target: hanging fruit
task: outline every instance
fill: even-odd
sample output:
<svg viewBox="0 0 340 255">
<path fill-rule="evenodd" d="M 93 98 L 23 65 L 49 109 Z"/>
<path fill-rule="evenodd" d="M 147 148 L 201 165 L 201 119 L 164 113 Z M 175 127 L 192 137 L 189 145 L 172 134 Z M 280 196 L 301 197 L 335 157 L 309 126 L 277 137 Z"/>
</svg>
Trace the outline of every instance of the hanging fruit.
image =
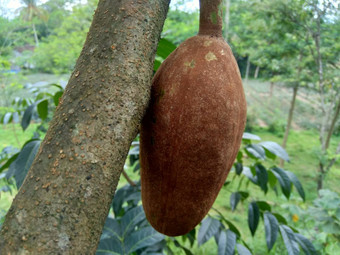
<svg viewBox="0 0 340 255">
<path fill-rule="evenodd" d="M 193 229 L 205 216 L 213 204 L 232 166 L 239 149 L 246 120 L 246 103 L 239 70 L 235 59 L 230 48 L 222 37 L 222 21 L 221 0 L 200 0 L 200 25 L 198 35 L 188 39 L 179 46 L 162 64 L 155 75 L 152 84 L 150 105 L 142 122 L 140 141 L 142 200 L 147 219 L 156 230 L 170 236 L 183 235 Z"/>
</svg>

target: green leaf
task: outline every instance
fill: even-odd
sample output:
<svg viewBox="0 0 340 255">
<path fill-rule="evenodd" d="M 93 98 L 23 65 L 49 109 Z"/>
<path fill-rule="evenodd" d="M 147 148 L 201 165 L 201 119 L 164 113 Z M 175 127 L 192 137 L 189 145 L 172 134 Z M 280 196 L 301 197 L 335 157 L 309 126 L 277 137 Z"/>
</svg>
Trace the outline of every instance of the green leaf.
<svg viewBox="0 0 340 255">
<path fill-rule="evenodd" d="M 268 177 L 268 182 L 271 188 L 274 188 L 277 182 L 277 178 L 276 177 L 271 171 L 267 171 Z"/>
<path fill-rule="evenodd" d="M 291 183 L 290 179 L 287 174 L 285 170 L 282 169 L 277 167 L 272 167 L 271 170 L 278 180 L 280 184 L 282 191 L 286 198 L 289 199 L 291 191 Z"/>
<path fill-rule="evenodd" d="M 285 245 L 288 253 L 288 255 L 299 255 L 300 249 L 299 251 L 299 247 L 295 239 L 295 237 L 294 233 L 288 226 L 284 225 L 279 225 L 280 232 Z"/>
<path fill-rule="evenodd" d="M 245 166 L 243 169 L 242 173 L 250 180 L 255 184 L 257 184 L 257 180 L 256 176 L 254 176 L 250 168 Z"/>
<path fill-rule="evenodd" d="M 4 116 L 2 122 L 4 125 L 5 125 L 11 122 L 13 118 L 13 117 L 11 112 L 7 112 Z"/>
<path fill-rule="evenodd" d="M 238 243 L 236 246 L 237 247 L 237 251 L 239 255 L 252 255 L 251 251 L 247 248 L 241 244 Z"/>
<path fill-rule="evenodd" d="M 6 178 L 10 178 L 10 177 L 14 176 L 18 190 L 20 188 L 26 176 L 28 171 L 32 164 L 36 154 L 37 153 L 40 146 L 41 141 L 34 139 L 36 140 L 31 140 L 27 143 L 24 146 L 15 160 L 10 166 L 8 171 L 6 175 Z"/>
<path fill-rule="evenodd" d="M 203 244 L 209 240 L 212 236 L 216 234 L 219 229 L 221 225 L 220 221 L 216 219 L 210 217 L 206 217 L 202 222 L 201 226 L 198 233 L 197 240 L 199 246 Z"/>
<path fill-rule="evenodd" d="M 153 70 L 156 71 L 157 71 L 161 64 L 161 62 L 160 61 L 155 59 L 154 64 Z"/>
<path fill-rule="evenodd" d="M 18 156 L 20 152 L 19 152 L 15 154 L 10 158 L 6 161 L 7 162 L 3 164 L 0 169 L 0 173 L 4 170 L 8 168 L 16 159 Z"/>
<path fill-rule="evenodd" d="M 176 45 L 175 45 L 167 39 L 161 38 L 158 44 L 158 46 L 156 54 L 164 59 L 166 59 L 170 53 L 176 49 Z"/>
<path fill-rule="evenodd" d="M 271 211 L 271 207 L 267 202 L 263 201 L 256 201 L 256 203 L 261 211 Z"/>
<path fill-rule="evenodd" d="M 281 215 L 277 213 L 272 213 L 276 218 L 277 219 L 279 223 L 286 225 L 288 224 L 286 219 Z"/>
<path fill-rule="evenodd" d="M 257 178 L 257 182 L 258 184 L 265 193 L 267 193 L 268 189 L 267 182 L 268 184 L 268 176 L 266 168 L 262 165 L 260 164 L 256 164 L 255 167 Z"/>
<path fill-rule="evenodd" d="M 268 212 L 266 212 L 263 214 L 265 230 L 266 240 L 267 246 L 269 251 L 271 250 L 276 241 L 278 235 L 279 225 L 279 224 L 275 216 L 272 214 Z"/>
<path fill-rule="evenodd" d="M 289 157 L 286 151 L 278 144 L 274 142 L 270 141 L 267 141 L 257 144 L 263 147 L 272 153 L 281 158 L 284 160 L 289 162 Z"/>
<path fill-rule="evenodd" d="M 53 97 L 53 99 L 55 106 L 58 106 L 60 97 L 64 94 L 63 93 L 62 91 L 59 91 L 55 93 Z"/>
<path fill-rule="evenodd" d="M 227 234 L 227 236 L 226 241 L 227 239 L 226 253 L 224 254 L 229 255 L 233 255 L 235 250 L 236 240 L 236 234 L 233 232 L 229 230 L 227 230 L 226 232 Z"/>
<path fill-rule="evenodd" d="M 235 250 L 236 240 L 236 234 L 233 232 L 229 230 L 222 230 L 220 233 L 220 235 L 218 241 L 218 255 L 233 255 Z"/>
<path fill-rule="evenodd" d="M 260 212 L 258 207 L 256 203 L 257 202 L 252 202 L 249 204 L 248 213 L 248 225 L 252 235 L 253 237 L 255 233 L 258 225 L 260 216 Z"/>
<path fill-rule="evenodd" d="M 130 254 L 135 251 L 142 248 L 146 247 L 151 246 L 159 242 L 165 238 L 164 235 L 163 235 L 159 233 L 151 227 L 147 227 L 140 229 L 130 234 L 129 237 L 124 240 L 124 243 L 126 254 Z"/>
<path fill-rule="evenodd" d="M 45 120 L 47 118 L 48 114 L 48 100 L 46 99 L 41 101 L 37 104 L 37 109 L 39 116 L 42 120 Z"/>
<path fill-rule="evenodd" d="M 316 250 L 311 241 L 302 235 L 298 233 L 295 233 L 295 239 L 299 244 L 306 255 L 316 255 L 318 254 Z"/>
<path fill-rule="evenodd" d="M 248 155 L 252 158 L 256 159 L 260 159 L 264 160 L 266 158 L 265 155 L 265 150 L 260 146 L 256 144 L 250 144 L 245 148 Z"/>
<path fill-rule="evenodd" d="M 244 132 L 242 138 L 242 139 L 253 140 L 260 140 L 262 139 L 258 136 L 250 133 Z"/>
<path fill-rule="evenodd" d="M 190 243 L 191 248 L 192 247 L 196 239 L 196 230 L 195 228 L 190 231 L 190 232 L 185 235 L 188 239 Z"/>
<path fill-rule="evenodd" d="M 31 105 L 27 107 L 25 111 L 21 122 L 21 127 L 22 125 L 23 130 L 27 130 L 25 129 L 29 126 L 34 110 L 34 109 L 36 105 L 34 102 L 32 105 L 31 103 Z"/>
<path fill-rule="evenodd" d="M 181 248 L 185 253 L 185 255 L 194 255 L 191 251 L 184 246 L 179 243 L 176 239 L 173 239 L 175 246 Z M 154 254 L 153 252 L 152 254 Z M 162 252 L 161 254 L 163 254 Z"/>
<path fill-rule="evenodd" d="M 300 182 L 295 174 L 289 171 L 286 171 L 286 173 L 288 176 L 290 180 L 293 184 L 297 190 L 300 196 L 303 200 L 304 202 L 305 200 L 305 193 L 301 183 Z"/>
<path fill-rule="evenodd" d="M 231 194 L 230 199 L 230 205 L 233 212 L 236 209 L 237 205 L 241 199 L 242 196 L 241 195 L 239 192 L 235 192 Z"/>
<path fill-rule="evenodd" d="M 218 240 L 218 255 L 230 255 L 234 254 L 236 242 L 236 234 L 233 232 L 229 230 L 222 230 L 220 233 Z"/>
<path fill-rule="evenodd" d="M 224 218 L 223 220 L 225 221 L 231 231 L 235 233 L 237 236 L 237 237 L 241 237 L 241 234 L 234 224 L 228 220 Z"/>
</svg>

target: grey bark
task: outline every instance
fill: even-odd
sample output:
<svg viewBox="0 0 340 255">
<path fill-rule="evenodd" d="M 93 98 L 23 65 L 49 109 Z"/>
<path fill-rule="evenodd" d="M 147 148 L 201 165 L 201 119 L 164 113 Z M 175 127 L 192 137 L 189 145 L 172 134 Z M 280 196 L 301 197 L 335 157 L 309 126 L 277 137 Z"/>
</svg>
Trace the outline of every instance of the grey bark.
<svg viewBox="0 0 340 255">
<path fill-rule="evenodd" d="M 0 235 L 0 254 L 94 254 L 98 243 L 131 142 L 138 132 L 140 122 L 148 102 L 155 53 L 170 0 L 116 0 L 100 0 L 91 25 L 86 41 L 45 138 L 23 184 L 6 216 Z"/>
<path fill-rule="evenodd" d="M 245 79 L 246 83 L 248 82 L 250 67 L 250 58 L 248 55 L 247 60 L 246 71 L 245 75 Z"/>
<path fill-rule="evenodd" d="M 286 148 L 286 146 L 290 130 L 292 122 L 295 105 L 297 93 L 298 91 L 298 85 L 297 85 L 293 87 L 293 93 L 292 100 L 290 106 L 287 122 L 287 126 L 286 127 L 284 136 L 282 144 L 283 149 L 284 148 Z M 280 162 L 280 166 L 283 167 L 284 165 L 284 160 L 281 159 Z"/>
<path fill-rule="evenodd" d="M 270 83 L 270 87 L 269 96 L 272 97 L 273 96 L 274 86 L 274 82 L 271 81 Z"/>
<path fill-rule="evenodd" d="M 225 39 L 228 43 L 229 37 L 229 31 L 230 15 L 230 0 L 225 0 L 226 9 L 225 16 Z"/>
<path fill-rule="evenodd" d="M 39 42 L 36 29 L 35 26 L 35 25 L 32 21 L 32 25 L 34 36 L 36 47 L 40 46 L 39 45 Z"/>
<path fill-rule="evenodd" d="M 258 65 L 255 70 L 254 77 L 256 80 L 258 77 L 258 76 L 260 68 Z"/>
</svg>

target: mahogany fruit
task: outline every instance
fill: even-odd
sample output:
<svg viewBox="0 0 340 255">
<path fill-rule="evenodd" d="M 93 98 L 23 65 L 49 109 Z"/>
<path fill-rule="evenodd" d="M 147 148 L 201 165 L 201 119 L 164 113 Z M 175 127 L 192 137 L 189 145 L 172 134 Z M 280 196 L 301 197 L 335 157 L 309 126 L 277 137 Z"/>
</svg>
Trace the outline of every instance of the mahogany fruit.
<svg viewBox="0 0 340 255">
<path fill-rule="evenodd" d="M 148 221 L 158 231 L 170 236 L 183 235 L 193 229 L 205 216 L 213 204 L 232 166 L 239 149 L 246 120 L 246 103 L 239 70 L 236 62 L 229 47 L 221 35 L 222 24 L 220 8 L 221 1 L 201 0 L 200 29 L 198 35 L 188 39 L 179 46 L 162 64 L 154 76 L 151 92 L 151 101 L 141 125 L 140 144 L 142 202 Z"/>
</svg>

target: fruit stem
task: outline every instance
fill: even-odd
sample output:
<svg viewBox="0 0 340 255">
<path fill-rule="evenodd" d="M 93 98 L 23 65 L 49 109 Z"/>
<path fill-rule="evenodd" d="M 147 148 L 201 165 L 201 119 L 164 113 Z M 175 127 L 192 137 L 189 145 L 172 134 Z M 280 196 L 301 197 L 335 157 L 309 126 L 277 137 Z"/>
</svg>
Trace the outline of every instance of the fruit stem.
<svg viewBox="0 0 340 255">
<path fill-rule="evenodd" d="M 219 37 L 222 37 L 222 0 L 200 0 L 200 18 L 199 35 L 207 35 Z"/>
</svg>

